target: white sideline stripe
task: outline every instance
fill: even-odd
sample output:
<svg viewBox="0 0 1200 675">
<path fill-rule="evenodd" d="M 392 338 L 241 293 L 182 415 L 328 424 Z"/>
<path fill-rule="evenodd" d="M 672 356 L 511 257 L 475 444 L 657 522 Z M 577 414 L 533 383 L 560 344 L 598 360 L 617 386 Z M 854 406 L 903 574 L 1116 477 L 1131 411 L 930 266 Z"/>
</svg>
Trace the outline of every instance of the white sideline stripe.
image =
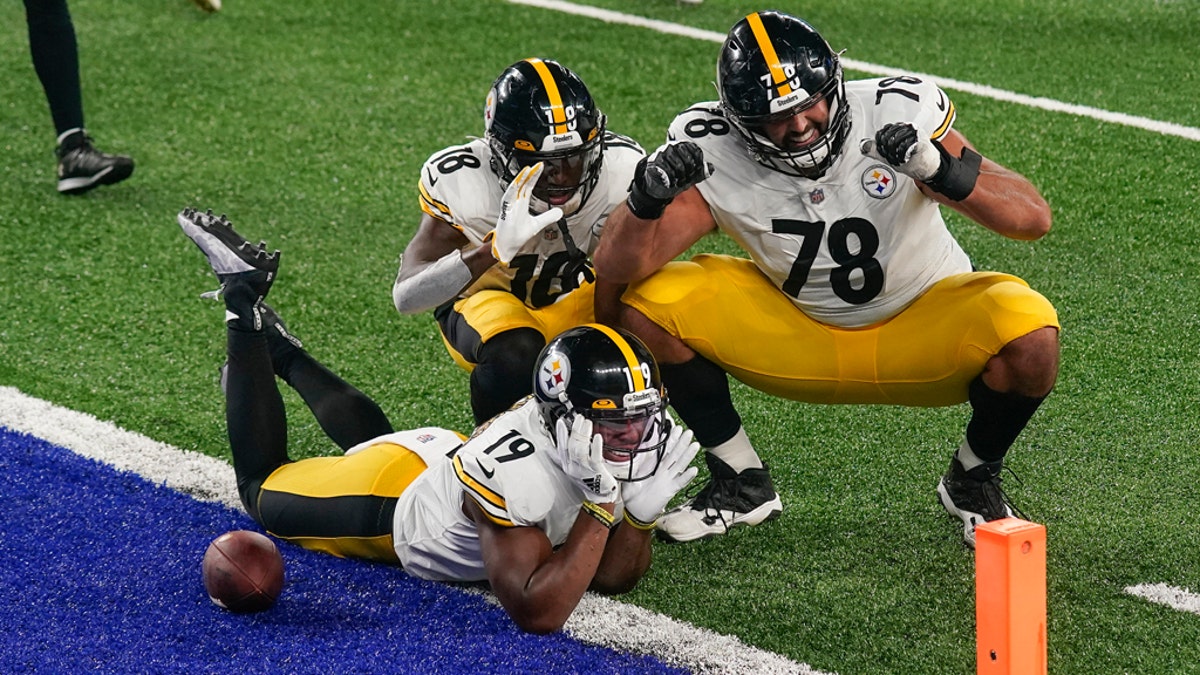
<svg viewBox="0 0 1200 675">
<path fill-rule="evenodd" d="M 978 84 L 950 79 L 931 74 L 921 73 L 844 58 L 842 62 L 846 68 L 877 76 L 912 75 L 938 83 L 941 87 L 1002 101 L 1024 105 L 1039 109 L 1091 118 L 1106 122 L 1143 129 L 1156 133 L 1200 141 L 1200 128 L 1192 127 L 1080 105 L 1067 103 L 1047 98 L 1027 95 Z M 609 23 L 645 28 L 662 33 L 686 37 L 709 42 L 724 43 L 725 34 L 584 5 L 556 0 L 505 0 L 511 4 L 530 6 L 594 19 Z"/>
<path fill-rule="evenodd" d="M 135 473 L 156 484 L 161 484 L 204 501 L 215 502 L 231 508 L 241 510 L 234 471 L 231 465 L 218 459 L 192 451 L 182 450 L 123 429 L 87 414 L 67 409 L 26 395 L 12 387 L 0 386 L 0 425 L 25 433 L 69 449 L 78 454 L 110 465 L 120 470 Z"/>
<path fill-rule="evenodd" d="M 0 425 L 39 438 L 79 454 L 184 493 L 202 501 L 214 502 L 241 511 L 233 468 L 222 460 L 162 443 L 81 412 L 73 411 L 24 394 L 14 387 L 0 385 Z M 778 674 L 822 675 L 821 671 L 745 644 L 735 637 L 722 635 L 639 608 L 589 593 L 584 597 L 565 629 L 579 640 L 629 652 L 653 655 L 668 663 L 702 673 L 735 675 Z M 480 592 L 494 604 L 498 604 L 492 593 Z"/>
<path fill-rule="evenodd" d="M 1129 594 L 1182 611 L 1200 615 L 1200 595 L 1187 590 L 1161 583 L 1156 584 L 1140 584 L 1126 587 L 1124 591 Z"/>
</svg>

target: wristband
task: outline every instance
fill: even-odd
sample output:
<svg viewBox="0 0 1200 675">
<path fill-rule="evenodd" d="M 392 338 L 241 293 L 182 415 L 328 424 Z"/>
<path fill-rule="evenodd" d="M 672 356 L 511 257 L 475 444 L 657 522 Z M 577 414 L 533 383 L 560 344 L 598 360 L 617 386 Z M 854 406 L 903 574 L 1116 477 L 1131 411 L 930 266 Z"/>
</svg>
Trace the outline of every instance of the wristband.
<svg viewBox="0 0 1200 675">
<path fill-rule="evenodd" d="M 596 504 L 589 501 L 584 501 L 581 505 L 584 511 L 604 525 L 607 529 L 611 530 L 617 523 L 616 516 Z"/>
<path fill-rule="evenodd" d="M 644 522 L 631 515 L 629 511 L 625 510 L 623 518 L 630 525 L 638 530 L 647 531 L 653 530 L 657 525 L 657 517 L 653 521 L 649 523 Z"/>
<path fill-rule="evenodd" d="M 932 141 L 942 158 L 941 166 L 934 176 L 924 183 L 932 189 L 955 201 L 962 201 L 970 195 L 976 184 L 980 171 L 982 156 L 968 147 L 964 147 L 960 158 L 953 158 L 938 141 Z"/>
</svg>

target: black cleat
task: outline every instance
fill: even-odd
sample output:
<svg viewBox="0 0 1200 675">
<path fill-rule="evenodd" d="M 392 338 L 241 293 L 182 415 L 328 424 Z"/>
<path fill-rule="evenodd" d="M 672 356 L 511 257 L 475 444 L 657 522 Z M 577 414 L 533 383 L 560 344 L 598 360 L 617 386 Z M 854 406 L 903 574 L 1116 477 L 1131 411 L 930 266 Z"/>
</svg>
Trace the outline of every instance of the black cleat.
<svg viewBox="0 0 1200 675">
<path fill-rule="evenodd" d="M 262 330 L 264 326 L 263 301 L 269 291 L 278 271 L 280 252 L 267 253 L 265 241 L 255 247 L 236 232 L 224 215 L 217 217 L 209 210 L 203 213 L 189 208 L 180 212 L 177 219 L 184 232 L 204 253 L 221 286 L 218 292 L 224 297 L 226 308 L 226 321 L 246 330 Z"/>
<path fill-rule="evenodd" d="M 127 156 L 106 154 L 98 150 L 93 146 L 91 138 L 81 129 L 66 135 L 62 140 L 56 150 L 58 179 L 57 190 L 61 193 L 73 195 L 82 194 L 98 186 L 117 183 L 132 175 L 134 168 L 133 159 Z"/>
<path fill-rule="evenodd" d="M 967 546 L 974 548 L 976 543 L 975 528 L 978 524 L 1014 516 L 1013 511 L 1001 487 L 1000 462 L 985 464 L 967 471 L 955 456 L 946 472 L 940 480 L 937 489 L 941 503 L 950 515 L 961 518 L 964 528 L 964 540 Z"/>
<path fill-rule="evenodd" d="M 782 511 L 782 502 L 774 487 L 767 467 L 745 470 L 737 474 L 728 464 L 707 452 L 705 458 L 710 471 L 710 479 L 692 499 L 661 516 L 658 521 L 657 533 L 661 539 L 671 542 L 685 542 L 726 533 L 732 527 L 742 525 L 752 526 L 778 517 Z"/>
</svg>

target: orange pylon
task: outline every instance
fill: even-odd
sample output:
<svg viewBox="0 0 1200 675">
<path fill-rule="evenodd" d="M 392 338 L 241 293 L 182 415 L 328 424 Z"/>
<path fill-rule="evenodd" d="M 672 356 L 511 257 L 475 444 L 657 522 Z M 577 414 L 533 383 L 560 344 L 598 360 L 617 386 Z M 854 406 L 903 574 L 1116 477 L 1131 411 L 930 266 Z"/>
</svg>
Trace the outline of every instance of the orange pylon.
<svg viewBox="0 0 1200 675">
<path fill-rule="evenodd" d="M 1046 531 L 1043 525 L 1015 518 L 1005 518 L 976 526 L 976 581 L 977 671 L 978 675 L 1045 675 L 1047 670 Z"/>
</svg>

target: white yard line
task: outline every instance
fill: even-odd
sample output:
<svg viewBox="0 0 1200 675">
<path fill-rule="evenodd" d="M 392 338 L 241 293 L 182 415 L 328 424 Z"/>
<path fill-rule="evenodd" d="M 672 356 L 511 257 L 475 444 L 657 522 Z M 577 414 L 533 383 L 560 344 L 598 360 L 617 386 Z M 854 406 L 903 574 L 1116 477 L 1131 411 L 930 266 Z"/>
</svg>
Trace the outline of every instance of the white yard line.
<svg viewBox="0 0 1200 675">
<path fill-rule="evenodd" d="M 39 438 L 84 456 L 139 475 L 155 484 L 164 485 L 204 501 L 215 502 L 240 511 L 241 507 L 232 466 L 218 459 L 162 443 L 81 412 L 71 410 L 25 395 L 14 387 L 0 386 L 0 425 Z M 566 630 L 579 640 L 628 652 L 652 655 L 668 663 L 702 673 L 737 675 L 777 674 L 819 675 L 823 672 L 773 653 L 754 648 L 731 636 L 723 635 L 640 608 L 590 593 L 585 596 L 567 624 Z M 493 594 L 484 593 L 495 604 Z"/>
<path fill-rule="evenodd" d="M 1177 610 L 1200 615 L 1200 595 L 1187 590 L 1161 583 L 1154 584 L 1141 584 L 1125 587 L 1124 592 Z"/>
<path fill-rule="evenodd" d="M 912 75 L 935 82 L 944 88 L 1049 111 L 1070 114 L 1200 142 L 1200 129 L 1152 119 L 1003 90 L 988 86 L 946 78 L 932 74 L 921 73 L 844 58 L 842 62 L 846 68 L 876 76 Z M 557 0 L 505 0 L 512 4 L 535 7 L 595 19 L 603 22 L 643 28 L 666 34 L 681 36 L 709 42 L 723 43 L 725 34 L 609 10 Z"/>
</svg>

